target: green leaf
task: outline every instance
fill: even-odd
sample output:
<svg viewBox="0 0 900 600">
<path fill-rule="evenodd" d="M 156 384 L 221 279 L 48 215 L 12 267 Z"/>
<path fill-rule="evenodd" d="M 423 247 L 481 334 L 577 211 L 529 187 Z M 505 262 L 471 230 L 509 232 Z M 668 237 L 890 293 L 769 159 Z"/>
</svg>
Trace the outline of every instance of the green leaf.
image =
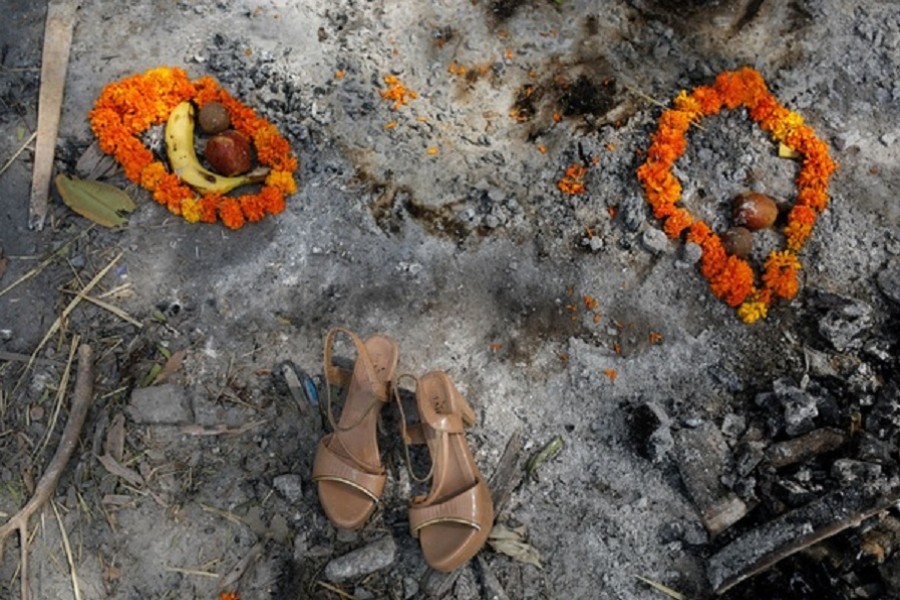
<svg viewBox="0 0 900 600">
<path fill-rule="evenodd" d="M 162 365 L 158 363 L 153 363 L 149 371 L 142 380 L 139 387 L 147 387 L 151 385 L 163 369 Z"/>
<path fill-rule="evenodd" d="M 24 139 L 26 131 L 24 127 L 20 126 L 16 128 L 16 136 L 18 141 L 22 141 Z"/>
<path fill-rule="evenodd" d="M 55 179 L 57 188 L 65 204 L 77 213 L 100 225 L 107 227 L 114 227 L 122 225 L 127 222 L 119 213 L 126 212 L 132 212 L 136 207 L 134 203 L 126 193 L 118 188 L 101 182 L 70 178 L 60 173 Z"/>
</svg>

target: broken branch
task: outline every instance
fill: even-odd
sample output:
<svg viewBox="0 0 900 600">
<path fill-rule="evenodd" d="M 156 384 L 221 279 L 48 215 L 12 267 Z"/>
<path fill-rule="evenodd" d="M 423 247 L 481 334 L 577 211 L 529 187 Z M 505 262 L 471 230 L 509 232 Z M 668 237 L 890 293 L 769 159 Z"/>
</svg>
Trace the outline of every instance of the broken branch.
<svg viewBox="0 0 900 600">
<path fill-rule="evenodd" d="M 28 531 L 28 521 L 31 516 L 43 507 L 55 492 L 60 478 L 73 454 L 93 396 L 92 351 L 90 345 L 84 344 L 79 347 L 77 376 L 71 410 L 56 452 L 36 487 L 33 495 L 27 504 L 0 527 L 0 559 L 2 559 L 5 539 L 14 532 L 19 532 L 21 560 L 20 570 L 21 588 L 21 600 L 28 600 L 27 559 Z"/>
</svg>

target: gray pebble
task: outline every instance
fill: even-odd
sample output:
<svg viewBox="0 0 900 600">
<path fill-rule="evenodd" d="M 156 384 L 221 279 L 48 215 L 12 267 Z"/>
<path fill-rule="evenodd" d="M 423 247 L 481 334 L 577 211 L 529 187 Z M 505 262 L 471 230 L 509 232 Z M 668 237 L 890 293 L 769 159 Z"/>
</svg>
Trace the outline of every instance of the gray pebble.
<svg viewBox="0 0 900 600">
<path fill-rule="evenodd" d="M 657 254 L 668 252 L 669 248 L 669 241 L 665 233 L 661 230 L 652 227 L 646 229 L 643 233 L 641 239 L 642 243 L 647 250 Z"/>
<path fill-rule="evenodd" d="M 806 391 L 796 386 L 788 379 L 784 378 L 773 381 L 774 393 L 783 406 L 786 433 L 793 436 L 808 432 L 813 428 L 813 419 L 818 416 L 817 399 Z"/>
<path fill-rule="evenodd" d="M 900 304 L 900 262 L 895 260 L 886 268 L 879 272 L 876 279 L 877 284 L 882 293 L 895 303 Z"/>
<path fill-rule="evenodd" d="M 369 544 L 330 561 L 325 568 L 325 577 L 330 581 L 337 582 L 357 578 L 383 569 L 391 565 L 396 557 L 397 548 L 394 540 L 389 534 Z"/>
<path fill-rule="evenodd" d="M 702 255 L 702 249 L 700 245 L 692 242 L 688 242 L 683 245 L 680 257 L 682 261 L 690 265 L 696 264 L 700 259 Z"/>
<path fill-rule="evenodd" d="M 873 324 L 873 310 L 871 306 L 861 301 L 849 299 L 843 305 L 830 309 L 819 322 L 819 331 L 838 351 L 845 351 L 859 348 L 862 344 L 861 335 L 871 328 Z"/>
<path fill-rule="evenodd" d="M 724 435 L 732 438 L 736 438 L 742 434 L 746 428 L 746 419 L 743 415 L 739 415 L 734 413 L 729 413 L 724 416 L 721 428 Z"/>
<path fill-rule="evenodd" d="M 131 419 L 137 424 L 180 424 L 192 421 L 189 399 L 184 388 L 173 384 L 160 385 L 134 389 L 126 411 Z"/>
<path fill-rule="evenodd" d="M 302 499 L 303 492 L 302 481 L 302 476 L 295 474 L 286 474 L 277 476 L 273 480 L 273 487 L 281 493 L 287 501 L 293 504 L 299 503 Z"/>
<path fill-rule="evenodd" d="M 856 483 L 870 482 L 873 481 L 881 476 L 882 468 L 879 464 L 844 458 L 835 461 L 832 466 L 831 474 L 844 486 Z"/>
<path fill-rule="evenodd" d="M 618 215 L 627 230 L 634 232 L 638 230 L 645 219 L 645 202 L 642 197 L 635 195 L 630 195 L 620 202 Z"/>
</svg>

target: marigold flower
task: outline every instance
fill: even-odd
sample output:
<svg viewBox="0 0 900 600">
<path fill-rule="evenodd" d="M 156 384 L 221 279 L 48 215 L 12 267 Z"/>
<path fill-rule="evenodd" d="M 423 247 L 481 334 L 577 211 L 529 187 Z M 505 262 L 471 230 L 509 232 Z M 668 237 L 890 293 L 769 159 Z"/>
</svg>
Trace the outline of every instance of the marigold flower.
<svg viewBox="0 0 900 600">
<path fill-rule="evenodd" d="M 664 226 L 664 230 L 668 237 L 674 239 L 679 237 L 684 230 L 690 227 L 693 222 L 693 218 L 687 210 L 678 207 L 671 215 L 667 217 Z"/>
<path fill-rule="evenodd" d="M 766 303 L 759 301 L 746 301 L 737 308 L 738 316 L 744 323 L 749 324 L 755 323 L 758 319 L 763 319 L 767 316 L 768 308 Z"/>
<path fill-rule="evenodd" d="M 297 187 L 293 174 L 299 166 L 287 140 L 281 136 L 276 127 L 257 115 L 255 111 L 230 96 L 212 77 L 205 76 L 191 82 L 185 71 L 178 68 L 158 67 L 105 86 L 88 117 L 102 151 L 111 155 L 121 164 L 127 178 L 148 190 L 155 201 L 166 206 L 173 214 L 180 215 L 190 222 L 214 223 L 220 218 L 228 227 L 238 228 L 246 221 L 256 221 L 266 214 L 277 214 L 284 210 L 284 196 L 296 193 Z M 234 198 L 211 194 L 199 197 L 161 162 L 155 160 L 153 154 L 138 137 L 151 126 L 164 123 L 175 106 L 184 101 L 192 101 L 201 107 L 210 102 L 221 102 L 228 111 L 233 127 L 252 139 L 260 163 L 271 168 L 264 187 L 258 194 L 249 194 Z"/>
<path fill-rule="evenodd" d="M 811 235 L 817 216 L 828 206 L 828 180 L 837 166 L 830 156 L 827 144 L 818 138 L 800 115 L 785 108 L 771 95 L 761 75 L 751 67 L 720 73 L 712 86 L 699 86 L 690 92 L 682 91 L 673 99 L 674 109 L 665 110 L 660 116 L 657 131 L 652 135 L 645 162 L 638 167 L 636 174 L 656 218 L 665 220 L 663 228 L 670 237 L 679 237 L 687 230 L 686 240 L 701 245 L 700 273 L 709 281 L 712 294 L 734 307 L 738 307 L 738 315 L 746 324 L 765 318 L 773 298 L 793 299 L 799 289 L 798 275 L 801 267 L 797 254 Z M 675 161 L 686 151 L 686 133 L 694 120 L 718 113 L 723 107 L 733 109 L 741 106 L 746 107 L 751 118 L 776 141 L 787 145 L 804 157 L 796 182 L 798 188 L 795 205 L 789 213 L 784 231 L 787 251 L 772 251 L 764 264 L 760 288 L 756 288 L 754 270 L 749 262 L 726 253 L 720 237 L 704 222 L 696 219 L 685 209 L 679 206 L 682 190 L 681 184 L 671 171 Z"/>
<path fill-rule="evenodd" d="M 771 290 L 776 296 L 789 299 L 795 296 L 799 288 L 799 283 L 797 277 L 798 273 L 801 269 L 801 264 L 795 255 L 790 251 L 776 252 L 771 253 L 765 264 L 765 269 L 762 278 L 766 288 Z"/>
<path fill-rule="evenodd" d="M 714 295 L 727 303 L 730 307 L 736 307 L 742 303 L 753 290 L 753 284 L 754 276 L 752 268 L 747 262 L 734 256 L 729 256 L 719 271 L 710 278 L 710 286 Z"/>
<path fill-rule="evenodd" d="M 238 229 L 243 226 L 245 219 L 240 204 L 235 198 L 229 197 L 224 197 L 218 205 L 219 216 L 224 225 L 232 229 Z"/>
</svg>

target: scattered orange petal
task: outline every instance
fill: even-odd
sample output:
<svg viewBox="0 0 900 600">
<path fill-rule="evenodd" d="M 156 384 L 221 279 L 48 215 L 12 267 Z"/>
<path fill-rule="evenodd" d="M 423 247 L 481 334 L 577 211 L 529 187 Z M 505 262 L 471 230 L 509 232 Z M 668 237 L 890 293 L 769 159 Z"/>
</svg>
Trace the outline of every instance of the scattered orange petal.
<svg viewBox="0 0 900 600">
<path fill-rule="evenodd" d="M 602 372 L 612 381 L 610 382 L 614 382 L 618 375 L 617 371 L 613 369 L 609 368 L 610 369 L 606 369 Z"/>
</svg>

